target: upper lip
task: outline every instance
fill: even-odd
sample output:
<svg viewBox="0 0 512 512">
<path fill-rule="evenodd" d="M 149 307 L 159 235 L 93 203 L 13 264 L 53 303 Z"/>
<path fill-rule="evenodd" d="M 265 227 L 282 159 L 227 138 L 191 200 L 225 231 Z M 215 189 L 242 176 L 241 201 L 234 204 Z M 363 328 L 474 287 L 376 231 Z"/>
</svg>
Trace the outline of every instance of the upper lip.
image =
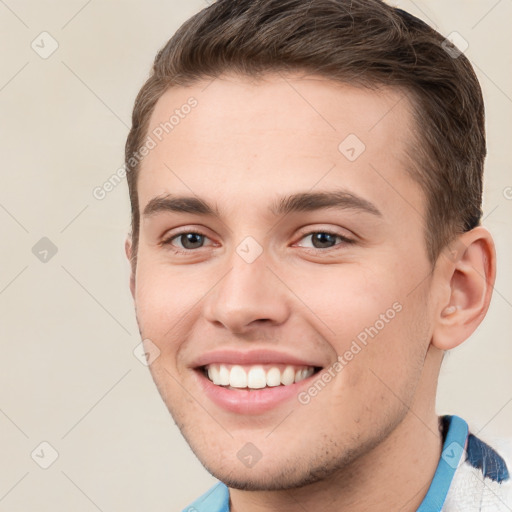
<svg viewBox="0 0 512 512">
<path fill-rule="evenodd" d="M 283 352 L 265 349 L 254 349 L 245 351 L 230 349 L 219 349 L 213 351 L 207 352 L 199 356 L 192 361 L 190 366 L 196 368 L 218 363 L 246 365 L 267 364 L 284 364 L 296 366 L 304 366 L 323 367 L 320 363 L 311 359 L 302 358 Z"/>
</svg>

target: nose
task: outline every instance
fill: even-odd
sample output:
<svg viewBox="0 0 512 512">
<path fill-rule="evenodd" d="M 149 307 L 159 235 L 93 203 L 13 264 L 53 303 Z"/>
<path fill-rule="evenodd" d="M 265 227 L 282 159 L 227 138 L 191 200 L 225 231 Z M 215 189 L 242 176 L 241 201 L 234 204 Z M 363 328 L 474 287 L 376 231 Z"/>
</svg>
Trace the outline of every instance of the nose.
<svg viewBox="0 0 512 512">
<path fill-rule="evenodd" d="M 228 269 L 206 298 L 204 313 L 207 320 L 217 325 L 221 325 L 233 333 L 242 334 L 254 329 L 258 325 L 264 325 L 274 326 L 284 323 L 289 314 L 289 298 L 286 293 L 286 288 L 277 276 L 274 269 L 269 268 L 268 261 L 264 251 L 255 261 L 247 262 L 234 251 Z"/>
</svg>

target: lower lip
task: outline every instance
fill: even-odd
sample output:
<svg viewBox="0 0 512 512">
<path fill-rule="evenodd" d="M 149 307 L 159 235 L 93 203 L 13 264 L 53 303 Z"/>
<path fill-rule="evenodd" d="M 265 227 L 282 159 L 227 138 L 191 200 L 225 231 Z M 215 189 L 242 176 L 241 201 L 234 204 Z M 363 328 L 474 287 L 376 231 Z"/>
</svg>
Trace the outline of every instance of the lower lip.
<svg viewBox="0 0 512 512">
<path fill-rule="evenodd" d="M 283 385 L 253 390 L 242 389 L 238 390 L 229 389 L 214 384 L 205 376 L 201 370 L 196 370 L 201 387 L 208 398 L 217 405 L 231 412 L 247 415 L 248 414 L 259 414 L 270 410 L 285 402 L 297 397 L 300 390 L 304 385 L 309 385 L 310 381 L 317 377 L 317 373 L 297 383 L 285 386 Z"/>
</svg>

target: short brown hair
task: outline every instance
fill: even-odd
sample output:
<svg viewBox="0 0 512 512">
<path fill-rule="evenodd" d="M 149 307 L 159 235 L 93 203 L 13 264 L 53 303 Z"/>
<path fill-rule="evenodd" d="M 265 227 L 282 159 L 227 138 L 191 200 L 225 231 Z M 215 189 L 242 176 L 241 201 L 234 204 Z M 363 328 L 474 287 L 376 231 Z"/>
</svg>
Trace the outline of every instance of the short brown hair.
<svg viewBox="0 0 512 512">
<path fill-rule="evenodd" d="M 401 89 L 410 98 L 415 120 L 415 132 L 408 152 L 411 176 L 420 184 L 426 195 L 427 212 L 424 224 L 427 252 L 433 265 L 443 248 L 457 235 L 478 225 L 481 218 L 483 167 L 486 151 L 483 98 L 478 80 L 468 59 L 448 44 L 443 36 L 413 15 L 376 0 L 219 0 L 186 21 L 156 56 L 151 74 L 136 98 L 132 119 L 132 126 L 126 142 L 125 158 L 132 212 L 132 263 L 135 268 L 140 218 L 137 190 L 137 178 L 140 166 L 132 157 L 143 144 L 147 135 L 149 120 L 159 98 L 169 87 L 190 84 L 229 72 L 256 77 L 272 71 L 305 71 L 340 82 L 367 88 L 387 86 Z"/>
</svg>

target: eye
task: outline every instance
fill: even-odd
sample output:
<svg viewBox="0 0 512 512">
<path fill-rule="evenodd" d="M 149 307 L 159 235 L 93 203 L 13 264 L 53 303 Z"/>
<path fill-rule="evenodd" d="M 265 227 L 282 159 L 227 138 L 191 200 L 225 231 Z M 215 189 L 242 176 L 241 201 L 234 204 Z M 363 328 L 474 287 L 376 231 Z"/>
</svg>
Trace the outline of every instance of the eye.
<svg viewBox="0 0 512 512">
<path fill-rule="evenodd" d="M 162 245 L 169 245 L 176 249 L 176 252 L 186 252 L 203 247 L 204 242 L 207 237 L 199 232 L 188 231 L 177 234 L 174 234 L 173 236 L 163 241 L 162 240 Z M 176 241 L 180 244 L 177 246 L 172 242 Z"/>
<path fill-rule="evenodd" d="M 315 249 L 327 249 L 337 246 L 335 245 L 351 244 L 355 243 L 355 241 L 340 234 L 327 231 L 314 231 L 316 232 L 311 232 L 302 237 L 301 240 L 309 238 L 311 239 L 312 247 Z M 341 243 L 336 244 L 337 239 L 341 240 Z"/>
<path fill-rule="evenodd" d="M 198 249 L 203 248 L 206 240 L 209 240 L 207 236 L 201 233 L 193 231 L 188 231 L 176 234 L 162 241 L 162 245 L 171 246 L 176 253 L 186 253 Z M 326 231 L 315 231 L 303 235 L 300 240 L 310 239 L 312 246 L 308 247 L 300 244 L 297 245 L 307 248 L 318 249 L 328 249 L 347 244 L 354 244 L 355 241 L 338 233 Z"/>
</svg>

